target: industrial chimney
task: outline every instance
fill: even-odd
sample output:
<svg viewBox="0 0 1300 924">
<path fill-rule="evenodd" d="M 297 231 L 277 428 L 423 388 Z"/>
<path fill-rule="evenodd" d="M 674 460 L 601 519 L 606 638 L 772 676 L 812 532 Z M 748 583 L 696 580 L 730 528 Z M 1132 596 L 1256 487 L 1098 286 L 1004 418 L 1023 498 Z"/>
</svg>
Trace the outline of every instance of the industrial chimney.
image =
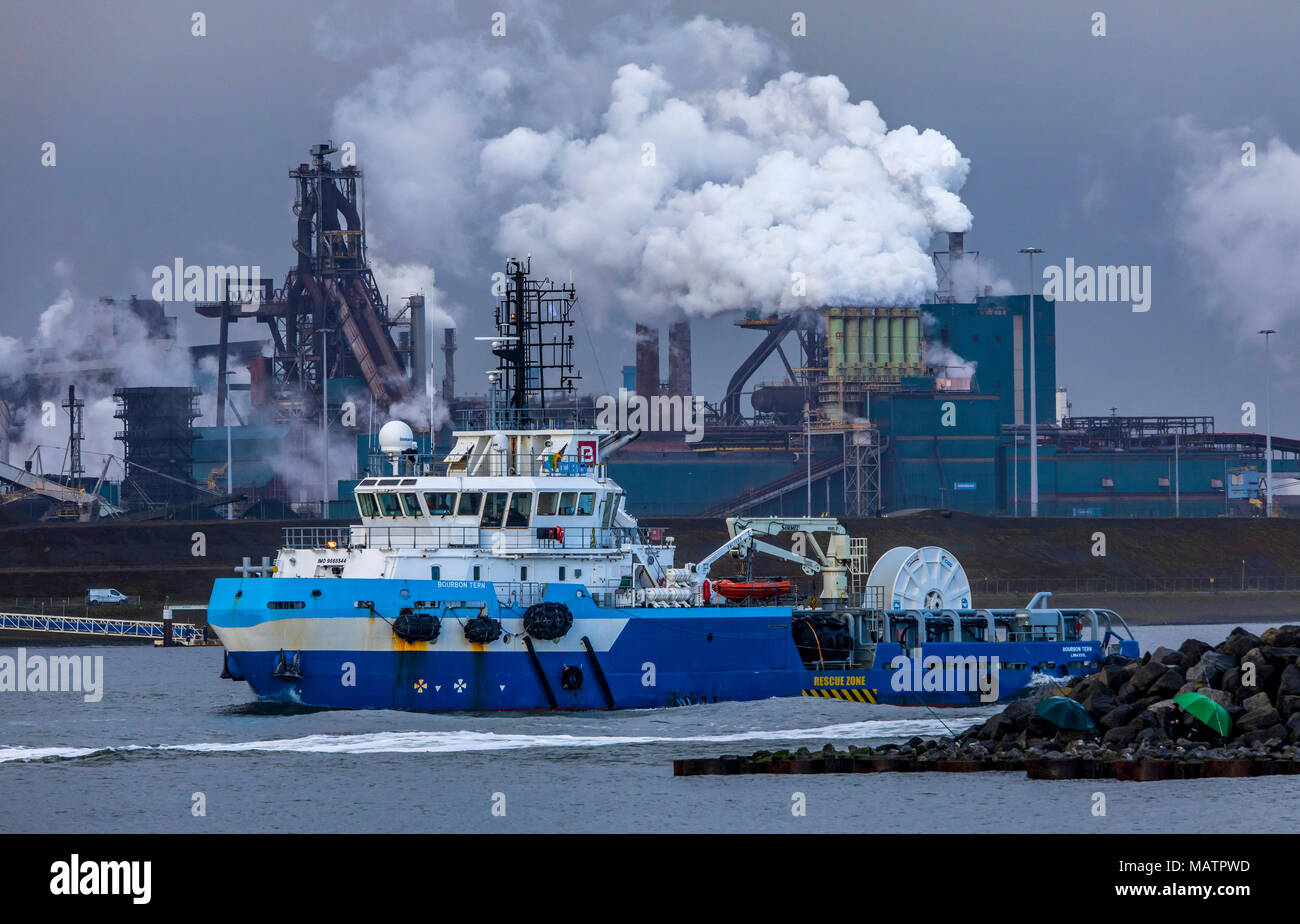
<svg viewBox="0 0 1300 924">
<path fill-rule="evenodd" d="M 950 268 L 954 267 L 961 262 L 964 257 L 964 232 L 948 232 L 948 240 L 949 262 Z"/>
<path fill-rule="evenodd" d="M 428 352 L 429 342 L 426 324 L 425 299 L 423 295 L 411 295 L 406 299 L 409 308 L 410 330 L 410 355 L 409 378 L 412 395 L 423 396 L 426 392 L 426 383 L 429 377 L 431 364 Z"/>
<path fill-rule="evenodd" d="M 669 376 L 668 391 L 671 396 L 688 396 L 692 394 L 691 326 L 689 320 L 684 319 L 672 324 L 669 329 Z"/>
<path fill-rule="evenodd" d="M 636 389 L 638 394 L 644 396 L 658 395 L 660 382 L 659 329 L 638 323 L 635 328 L 636 336 Z"/>
<path fill-rule="evenodd" d="M 442 401 L 448 405 L 455 397 L 454 368 L 454 355 L 457 349 L 456 340 L 456 332 L 454 328 L 449 328 L 444 331 L 444 344 L 442 348 L 445 355 L 445 373 L 442 385 Z"/>
<path fill-rule="evenodd" d="M 0 462 L 8 463 L 10 451 L 9 430 L 11 422 L 11 418 L 9 406 L 4 400 L 0 400 Z"/>
</svg>

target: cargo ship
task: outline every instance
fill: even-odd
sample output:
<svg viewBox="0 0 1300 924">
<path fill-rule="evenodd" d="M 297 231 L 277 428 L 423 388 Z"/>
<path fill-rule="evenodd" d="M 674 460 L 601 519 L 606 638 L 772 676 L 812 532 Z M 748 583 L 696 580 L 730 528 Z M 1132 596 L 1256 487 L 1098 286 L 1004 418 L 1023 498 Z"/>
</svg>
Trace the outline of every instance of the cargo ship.
<svg viewBox="0 0 1300 924">
<path fill-rule="evenodd" d="M 851 537 L 833 517 L 730 517 L 725 542 L 698 562 L 677 563 L 675 541 L 665 530 L 641 525 L 607 461 L 640 433 L 564 417 L 578 377 L 571 363 L 571 289 L 528 280 L 526 264 L 511 261 L 512 290 L 497 311 L 487 406 L 474 424 L 457 430 L 446 455 L 421 454 L 409 424 L 395 419 L 382 426 L 372 469 L 353 488 L 360 523 L 289 529 L 274 562 L 237 568 L 240 577 L 215 580 L 207 617 L 225 647 L 223 675 L 249 684 L 261 700 L 317 707 L 415 710 L 569 710 L 661 707 L 776 697 L 819 696 L 868 703 L 933 706 L 996 702 L 1015 697 L 1034 685 L 1096 671 L 1109 656 L 1137 656 L 1138 646 L 1121 616 L 1105 608 L 1055 609 L 1043 593 L 1018 610 L 976 609 L 964 570 L 953 554 L 937 546 L 888 548 L 871 563 L 867 537 Z M 814 579 L 810 587 L 753 573 L 760 554 Z M 734 564 L 735 575 L 713 575 L 722 560 Z"/>
</svg>

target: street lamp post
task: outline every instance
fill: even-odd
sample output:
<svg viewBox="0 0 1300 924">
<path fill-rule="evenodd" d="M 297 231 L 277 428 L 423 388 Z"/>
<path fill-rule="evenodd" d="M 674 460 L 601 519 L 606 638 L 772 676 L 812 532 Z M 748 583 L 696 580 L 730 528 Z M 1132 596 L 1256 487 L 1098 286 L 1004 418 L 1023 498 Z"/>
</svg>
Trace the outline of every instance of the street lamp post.
<svg viewBox="0 0 1300 924">
<path fill-rule="evenodd" d="M 1273 515 L 1272 454 L 1271 449 L 1271 383 L 1272 373 L 1269 349 L 1271 335 L 1275 334 L 1277 330 L 1265 329 L 1258 332 L 1265 336 L 1266 346 L 1266 448 L 1265 452 L 1266 472 L 1266 515 L 1270 519 Z"/>
<path fill-rule="evenodd" d="M 805 450 L 806 472 L 806 516 L 810 519 L 812 514 L 811 501 L 811 442 L 810 411 L 809 404 L 805 402 L 804 412 L 805 420 Z"/>
<path fill-rule="evenodd" d="M 226 431 L 227 453 L 226 467 L 227 475 L 227 496 L 233 495 L 233 467 L 232 435 L 230 417 L 230 400 L 229 377 L 233 371 L 225 371 L 222 385 L 224 389 L 225 405 L 227 409 L 226 418 Z M 233 501 L 228 501 L 227 508 L 227 520 L 233 520 Z"/>
<path fill-rule="evenodd" d="M 1030 398 L 1030 517 L 1038 517 L 1039 492 L 1038 487 L 1036 388 L 1036 364 L 1034 295 L 1035 281 L 1033 269 L 1033 255 L 1044 252 L 1041 248 L 1027 247 L 1018 251 L 1029 256 L 1029 358 L 1030 374 L 1029 378 Z"/>
<path fill-rule="evenodd" d="M 1017 428 L 1014 434 L 1013 453 L 1013 492 L 1014 498 L 1013 502 L 1014 516 L 1019 517 L 1019 493 L 1018 470 L 1018 447 L 1019 437 Z"/>
</svg>

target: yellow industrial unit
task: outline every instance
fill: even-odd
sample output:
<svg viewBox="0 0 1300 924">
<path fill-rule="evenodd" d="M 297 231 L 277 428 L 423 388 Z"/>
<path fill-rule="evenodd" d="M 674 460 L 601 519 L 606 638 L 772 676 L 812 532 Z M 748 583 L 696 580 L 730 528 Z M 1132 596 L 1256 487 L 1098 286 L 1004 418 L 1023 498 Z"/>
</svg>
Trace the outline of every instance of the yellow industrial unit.
<svg viewBox="0 0 1300 924">
<path fill-rule="evenodd" d="M 905 377 L 924 376 L 921 311 L 918 307 L 846 306 L 825 308 L 827 355 L 827 376 L 818 384 L 819 402 L 826 416 L 838 417 L 844 407 L 857 405 L 867 391 L 896 389 Z"/>
<path fill-rule="evenodd" d="M 824 309 L 827 325 L 828 375 L 849 380 L 885 384 L 896 384 L 904 377 L 925 374 L 921 335 L 921 310 L 915 307 L 829 307 Z"/>
</svg>

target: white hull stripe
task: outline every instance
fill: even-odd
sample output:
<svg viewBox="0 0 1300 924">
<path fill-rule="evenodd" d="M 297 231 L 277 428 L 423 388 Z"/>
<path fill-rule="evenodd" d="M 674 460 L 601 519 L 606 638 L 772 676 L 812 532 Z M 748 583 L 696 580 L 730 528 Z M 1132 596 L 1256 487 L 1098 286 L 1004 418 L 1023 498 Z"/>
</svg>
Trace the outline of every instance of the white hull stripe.
<svg viewBox="0 0 1300 924">
<path fill-rule="evenodd" d="M 385 620 L 376 616 L 335 618 L 289 618 L 272 620 L 248 627 L 214 627 L 226 648 L 232 651 L 302 650 L 365 651 L 527 652 L 522 636 L 524 620 L 520 617 L 501 619 L 503 632 L 512 636 L 508 643 L 501 639 L 485 645 L 472 644 L 465 638 L 461 622 L 453 618 L 443 618 L 439 636 L 435 642 L 408 642 L 399 638 Z M 628 618 L 575 619 L 568 633 L 556 642 L 533 640 L 537 651 L 585 651 L 580 639 L 588 637 L 595 651 L 608 652 L 627 624 Z"/>
</svg>

